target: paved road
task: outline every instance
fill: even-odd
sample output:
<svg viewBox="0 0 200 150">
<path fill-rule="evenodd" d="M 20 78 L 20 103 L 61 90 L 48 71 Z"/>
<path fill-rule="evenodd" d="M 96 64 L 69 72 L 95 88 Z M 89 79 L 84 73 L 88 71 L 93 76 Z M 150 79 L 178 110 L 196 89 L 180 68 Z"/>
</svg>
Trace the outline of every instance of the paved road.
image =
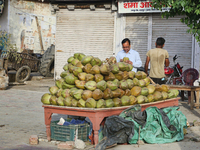
<svg viewBox="0 0 200 150">
<path fill-rule="evenodd" d="M 49 87 L 54 85 L 53 79 L 41 79 L 43 80 L 28 81 L 26 85 L 20 85 L 10 86 L 8 90 L 0 90 L 0 149 L 12 150 L 17 149 L 22 150 L 46 149 L 55 150 L 57 149 L 56 145 L 48 142 L 41 142 L 36 146 L 30 146 L 28 141 L 30 136 L 34 134 L 38 135 L 41 133 L 45 133 L 44 115 L 42 105 L 40 99 L 43 94 L 47 92 Z M 200 127 L 196 127 L 188 135 L 184 141 L 167 144 L 149 144 L 141 145 L 138 149 L 138 145 L 120 145 L 111 149 L 115 150 L 119 150 L 123 149 L 128 150 L 136 149 L 145 150 L 147 149 L 154 150 L 158 149 L 167 150 L 171 149 L 182 150 L 194 149 L 199 150 L 200 148 L 200 142 L 194 142 L 188 139 L 188 137 L 193 136 L 200 136 Z M 180 109 L 187 117 L 189 122 L 193 122 L 195 120 L 199 120 L 200 112 L 200 108 L 199 110 L 195 109 L 191 111 L 188 106 L 186 102 L 180 102 Z"/>
</svg>

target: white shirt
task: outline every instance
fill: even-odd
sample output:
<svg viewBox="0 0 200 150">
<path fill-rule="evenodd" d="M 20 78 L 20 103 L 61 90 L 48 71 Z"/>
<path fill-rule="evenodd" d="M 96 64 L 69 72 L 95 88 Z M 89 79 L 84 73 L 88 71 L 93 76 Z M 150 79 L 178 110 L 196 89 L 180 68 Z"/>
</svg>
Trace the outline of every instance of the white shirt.
<svg viewBox="0 0 200 150">
<path fill-rule="evenodd" d="M 131 62 L 133 62 L 133 67 L 132 71 L 137 72 L 137 68 L 134 67 L 141 67 L 142 65 L 142 61 L 141 61 L 139 53 L 137 51 L 130 49 L 131 50 L 127 53 L 123 50 L 119 51 L 116 57 L 118 63 L 119 62 L 121 61 L 119 60 L 125 58 L 123 57 L 128 57 Z"/>
</svg>

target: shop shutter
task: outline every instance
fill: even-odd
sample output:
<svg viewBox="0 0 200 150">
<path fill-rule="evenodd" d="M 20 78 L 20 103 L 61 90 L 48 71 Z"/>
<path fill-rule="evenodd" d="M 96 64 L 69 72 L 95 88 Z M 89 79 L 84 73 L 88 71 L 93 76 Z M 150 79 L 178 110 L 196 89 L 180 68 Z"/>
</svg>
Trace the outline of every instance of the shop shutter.
<svg viewBox="0 0 200 150">
<path fill-rule="evenodd" d="M 139 52 L 143 65 L 142 65 L 143 67 L 146 59 L 146 56 L 148 44 L 148 22 L 149 20 L 148 15 L 144 14 L 134 14 L 128 15 L 127 13 L 126 18 L 125 35 L 125 37 L 130 39 L 131 43 L 131 48 L 136 51 Z"/>
<path fill-rule="evenodd" d="M 88 9 L 75 9 L 74 11 L 70 11 L 67 9 L 60 9 L 57 13 L 56 37 L 56 52 L 55 71 L 55 75 L 58 79 L 60 74 L 63 70 L 62 67 L 67 61 L 67 59 L 75 53 L 83 53 L 87 55 L 92 55 L 98 57 L 102 60 L 113 55 L 113 49 L 114 27 L 114 15 L 111 10 L 99 9 L 95 9 L 95 11 L 91 11 Z"/>
<path fill-rule="evenodd" d="M 183 70 L 187 70 L 186 69 L 191 67 L 192 46 L 192 35 L 188 33 L 187 32 L 188 27 L 184 24 L 180 22 L 180 16 L 177 16 L 172 18 L 166 19 L 164 18 L 162 19 L 160 14 L 153 14 L 152 19 L 152 48 L 155 48 L 155 42 L 158 37 L 162 37 L 165 38 L 166 42 L 165 43 L 164 49 L 168 50 L 170 61 L 170 65 L 174 65 L 173 60 L 173 56 L 176 54 L 181 57 L 177 59 L 177 62 L 184 66 Z"/>
</svg>

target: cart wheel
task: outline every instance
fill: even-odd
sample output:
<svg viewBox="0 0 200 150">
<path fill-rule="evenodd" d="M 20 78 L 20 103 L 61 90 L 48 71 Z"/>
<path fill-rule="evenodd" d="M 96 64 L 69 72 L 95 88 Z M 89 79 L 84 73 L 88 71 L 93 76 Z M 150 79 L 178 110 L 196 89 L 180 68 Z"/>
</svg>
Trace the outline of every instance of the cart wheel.
<svg viewBox="0 0 200 150">
<path fill-rule="evenodd" d="M 23 66 L 17 70 L 16 77 L 16 81 L 20 83 L 24 83 L 23 82 L 28 80 L 30 76 L 31 70 L 29 66 Z"/>
</svg>

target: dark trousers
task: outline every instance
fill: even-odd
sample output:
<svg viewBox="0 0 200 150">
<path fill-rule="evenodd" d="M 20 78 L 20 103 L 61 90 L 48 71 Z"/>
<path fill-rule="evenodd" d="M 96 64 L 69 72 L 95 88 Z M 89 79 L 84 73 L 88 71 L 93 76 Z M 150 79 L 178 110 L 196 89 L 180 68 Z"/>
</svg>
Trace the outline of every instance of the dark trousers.
<svg viewBox="0 0 200 150">
<path fill-rule="evenodd" d="M 161 79 L 164 79 L 162 78 L 152 78 L 151 76 L 151 79 L 157 84 L 161 84 L 159 85 L 164 84 L 165 84 L 166 81 Z"/>
</svg>

